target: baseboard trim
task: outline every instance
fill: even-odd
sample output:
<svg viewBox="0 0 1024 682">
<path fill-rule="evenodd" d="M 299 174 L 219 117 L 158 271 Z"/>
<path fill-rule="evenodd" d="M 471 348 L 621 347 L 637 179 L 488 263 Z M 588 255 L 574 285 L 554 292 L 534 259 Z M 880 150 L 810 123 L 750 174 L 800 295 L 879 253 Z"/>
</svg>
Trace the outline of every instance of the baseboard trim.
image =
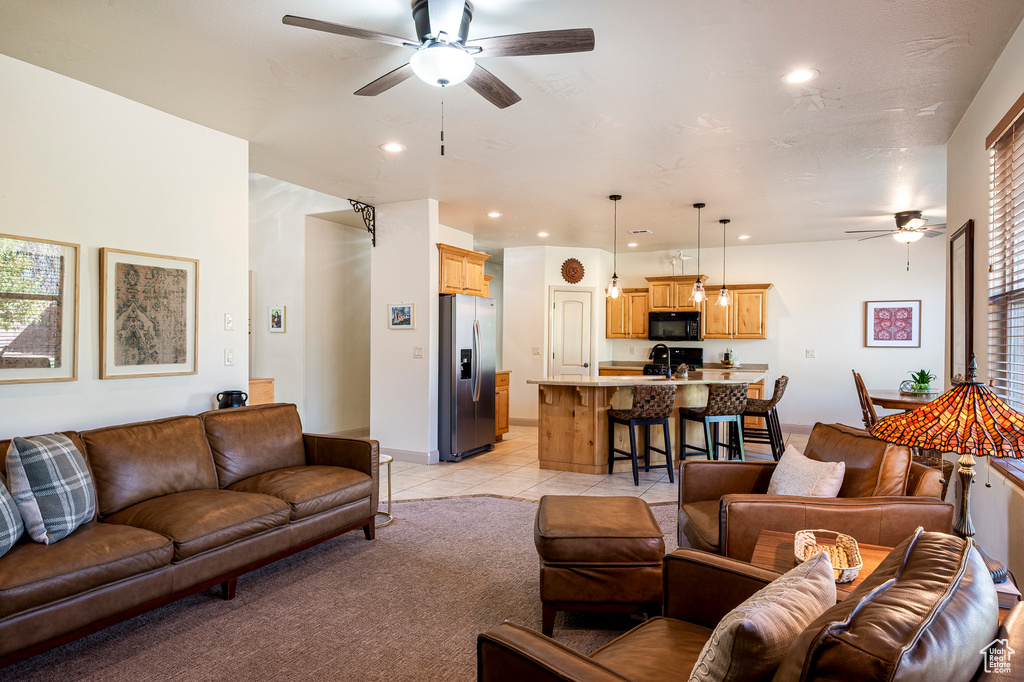
<svg viewBox="0 0 1024 682">
<path fill-rule="evenodd" d="M 520 418 L 510 417 L 509 424 L 513 426 L 539 427 L 539 419 Z"/>
<path fill-rule="evenodd" d="M 328 435 L 351 438 L 370 438 L 370 426 L 336 432 Z"/>
<path fill-rule="evenodd" d="M 388 448 L 380 447 L 380 453 L 389 455 L 393 457 L 395 461 L 399 461 L 420 464 L 437 464 L 439 461 L 439 450 L 425 451 L 414 451 L 392 448 Z"/>
<path fill-rule="evenodd" d="M 782 430 L 787 433 L 796 434 L 802 434 L 807 435 L 811 433 L 813 425 L 795 424 L 781 424 Z"/>
</svg>

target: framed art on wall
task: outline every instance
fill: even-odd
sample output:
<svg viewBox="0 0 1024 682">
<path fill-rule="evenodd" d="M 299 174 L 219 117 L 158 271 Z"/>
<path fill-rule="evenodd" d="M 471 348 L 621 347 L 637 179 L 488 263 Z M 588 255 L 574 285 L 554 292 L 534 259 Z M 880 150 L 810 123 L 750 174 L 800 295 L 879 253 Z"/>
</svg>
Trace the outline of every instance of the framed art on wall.
<svg viewBox="0 0 1024 682">
<path fill-rule="evenodd" d="M 80 246 L 75 244 L 0 234 L 0 384 L 72 381 L 77 380 L 79 274 Z"/>
<path fill-rule="evenodd" d="M 969 220 L 954 233 L 949 240 L 949 270 L 948 275 L 950 323 L 950 377 L 966 375 L 968 361 L 973 350 L 973 292 L 974 224 L 973 220 Z"/>
<path fill-rule="evenodd" d="M 108 379 L 195 374 L 197 370 L 197 316 L 198 260 L 103 248 L 101 253 L 100 336 L 100 379 Z"/>
<path fill-rule="evenodd" d="M 865 301 L 865 347 L 921 347 L 921 300 L 905 300 L 903 301 Z"/>
<path fill-rule="evenodd" d="M 268 312 L 269 332 L 274 333 L 284 333 L 286 330 L 286 306 L 270 306 Z"/>
<path fill-rule="evenodd" d="M 388 304 L 388 309 L 389 329 L 414 329 L 414 304 L 409 304 L 401 303 L 399 304 Z"/>
</svg>

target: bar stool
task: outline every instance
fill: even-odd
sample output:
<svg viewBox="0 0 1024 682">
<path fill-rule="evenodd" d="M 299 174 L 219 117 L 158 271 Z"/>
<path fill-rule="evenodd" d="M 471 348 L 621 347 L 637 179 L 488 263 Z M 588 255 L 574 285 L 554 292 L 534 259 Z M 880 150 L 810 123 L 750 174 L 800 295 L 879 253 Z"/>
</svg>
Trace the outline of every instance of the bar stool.
<svg viewBox="0 0 1024 682">
<path fill-rule="evenodd" d="M 739 458 L 745 461 L 743 442 L 742 415 L 746 407 L 748 383 L 727 384 L 721 383 L 708 384 L 708 401 L 706 406 L 700 409 L 684 407 L 679 407 L 680 461 L 685 460 L 688 449 L 706 454 L 708 459 L 718 459 L 717 451 L 718 445 L 727 445 L 731 459 L 735 449 L 733 442 L 738 445 Z M 686 444 L 686 420 L 702 422 L 706 445 L 704 449 Z M 718 442 L 718 423 L 729 423 L 729 444 Z"/>
<path fill-rule="evenodd" d="M 644 448 L 645 471 L 663 467 L 667 469 L 669 481 L 674 483 L 671 451 L 672 453 L 669 421 L 674 405 L 676 389 L 675 384 L 663 385 L 644 384 L 632 386 L 632 407 L 628 410 L 608 409 L 609 435 L 608 458 L 608 473 L 612 475 L 614 461 L 631 459 L 634 484 L 639 485 L 637 449 L 635 427 L 641 424 L 644 428 L 645 443 Z M 616 423 L 628 426 L 630 442 L 630 452 L 615 448 L 615 427 Z M 650 428 L 654 424 L 662 424 L 666 449 L 662 450 L 652 446 Z M 666 455 L 666 464 L 651 466 L 650 455 L 652 451 Z M 625 456 L 616 456 L 617 452 Z"/>
<path fill-rule="evenodd" d="M 784 452 L 784 442 L 776 407 L 782 396 L 788 384 L 789 378 L 783 375 L 776 380 L 772 397 L 768 400 L 758 399 L 748 399 L 746 407 L 743 413 L 743 417 L 758 418 L 764 419 L 765 428 L 747 427 L 744 431 L 744 438 L 745 442 L 764 443 L 770 444 L 773 457 L 777 462 Z"/>
</svg>

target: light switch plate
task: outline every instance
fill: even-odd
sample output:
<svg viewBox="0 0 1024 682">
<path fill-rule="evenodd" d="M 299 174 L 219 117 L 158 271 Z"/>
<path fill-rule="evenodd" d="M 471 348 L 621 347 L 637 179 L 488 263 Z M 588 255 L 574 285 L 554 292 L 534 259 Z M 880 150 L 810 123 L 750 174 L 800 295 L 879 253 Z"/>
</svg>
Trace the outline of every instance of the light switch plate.
<svg viewBox="0 0 1024 682">
<path fill-rule="evenodd" d="M 816 358 L 816 350 L 814 349 L 805 349 L 805 358 L 812 359 Z"/>
<path fill-rule="evenodd" d="M 234 331 L 234 323 L 233 316 L 229 313 L 224 313 L 224 327 L 225 331 Z"/>
<path fill-rule="evenodd" d="M 422 359 L 423 357 L 423 348 L 421 347 L 414 347 L 413 352 L 413 357 L 416 358 Z"/>
<path fill-rule="evenodd" d="M 538 346 L 533 346 L 532 349 L 532 354 L 535 355 L 540 355 L 541 353 L 541 348 Z"/>
<path fill-rule="evenodd" d="M 234 366 L 234 353 L 233 349 L 224 349 L 224 366 Z"/>
</svg>

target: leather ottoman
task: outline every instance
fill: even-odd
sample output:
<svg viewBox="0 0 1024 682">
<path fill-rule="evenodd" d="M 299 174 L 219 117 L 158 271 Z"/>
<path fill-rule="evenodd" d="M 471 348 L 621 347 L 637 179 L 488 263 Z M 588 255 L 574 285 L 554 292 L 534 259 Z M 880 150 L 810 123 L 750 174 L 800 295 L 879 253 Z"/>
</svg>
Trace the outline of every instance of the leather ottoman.
<svg viewBox="0 0 1024 682">
<path fill-rule="evenodd" d="M 552 633 L 556 611 L 561 610 L 660 612 L 663 592 L 662 565 L 665 549 L 663 533 L 646 502 L 636 497 L 543 496 L 540 500 L 535 527 L 535 544 L 541 559 L 540 594 L 543 605 L 543 632 L 549 637 Z"/>
</svg>

